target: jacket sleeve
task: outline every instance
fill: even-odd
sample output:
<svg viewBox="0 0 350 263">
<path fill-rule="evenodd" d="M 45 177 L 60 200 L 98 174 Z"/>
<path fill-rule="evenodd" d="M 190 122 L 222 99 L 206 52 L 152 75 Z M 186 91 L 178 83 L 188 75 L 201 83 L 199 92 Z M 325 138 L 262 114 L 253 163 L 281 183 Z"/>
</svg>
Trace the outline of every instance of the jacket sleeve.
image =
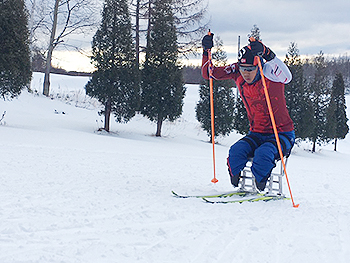
<svg viewBox="0 0 350 263">
<path fill-rule="evenodd" d="M 279 58 L 275 57 L 275 58 L 265 63 L 263 68 L 264 76 L 270 80 L 276 82 L 280 82 L 285 84 L 289 83 L 292 79 L 292 75 L 289 69 L 288 68 Z"/>
<path fill-rule="evenodd" d="M 236 64 L 232 64 L 230 65 L 229 65 L 221 67 L 213 67 L 213 79 L 218 80 L 222 80 L 235 78 L 235 75 L 237 66 Z M 207 79 L 208 81 L 209 77 L 209 63 L 208 56 L 204 54 L 203 53 L 202 62 L 202 66 L 201 71 L 203 78 Z"/>
</svg>

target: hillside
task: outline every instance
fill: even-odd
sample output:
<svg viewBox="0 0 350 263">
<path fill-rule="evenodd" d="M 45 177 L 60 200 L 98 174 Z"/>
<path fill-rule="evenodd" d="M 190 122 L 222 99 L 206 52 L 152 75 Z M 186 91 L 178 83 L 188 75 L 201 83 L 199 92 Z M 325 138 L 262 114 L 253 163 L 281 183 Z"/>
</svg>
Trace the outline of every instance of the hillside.
<svg viewBox="0 0 350 263">
<path fill-rule="evenodd" d="M 300 208 L 293 208 L 290 200 L 282 201 L 220 205 L 207 204 L 198 199 L 176 199 L 171 194 L 171 190 L 186 194 L 226 192 L 232 190 L 227 174 L 226 159 L 229 147 L 242 136 L 233 133 L 225 138 L 220 138 L 216 150 L 218 184 L 212 184 L 212 164 L 211 145 L 195 118 L 194 108 L 198 99 L 198 85 L 188 85 L 182 118 L 173 123 L 165 122 L 162 138 L 155 137 L 156 125 L 138 114 L 127 124 L 112 123 L 110 134 L 95 132 L 102 126 L 98 103 L 86 97 L 83 88 L 89 78 L 52 75 L 52 99 L 24 91 L 17 100 L 0 102 L 0 113 L 7 112 L 0 126 L 0 158 L 1 162 L 0 177 L 0 262 L 42 263 L 55 262 L 111 263 L 116 262 L 178 263 L 269 262 L 306 262 L 310 263 L 329 262 L 348 262 L 350 255 L 350 200 L 349 196 L 350 174 L 346 166 L 350 156 L 350 142 L 349 135 L 338 143 L 338 152 L 333 151 L 332 145 L 320 147 L 316 153 L 309 152 L 311 145 L 304 143 L 294 148 L 288 164 L 288 173 L 295 201 L 300 204 Z M 31 88 L 40 92 L 42 75 L 35 73 Z M 289 195 L 285 184 L 284 192 Z"/>
</svg>

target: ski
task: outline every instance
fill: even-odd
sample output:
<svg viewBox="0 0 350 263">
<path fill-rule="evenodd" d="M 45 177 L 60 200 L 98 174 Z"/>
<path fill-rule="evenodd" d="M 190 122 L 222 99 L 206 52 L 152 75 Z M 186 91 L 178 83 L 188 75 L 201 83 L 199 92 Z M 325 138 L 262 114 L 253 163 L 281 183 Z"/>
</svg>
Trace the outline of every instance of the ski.
<svg viewBox="0 0 350 263">
<path fill-rule="evenodd" d="M 209 195 L 182 195 L 175 193 L 177 192 L 172 191 L 172 193 L 175 197 L 180 198 L 224 198 L 234 196 L 239 196 L 244 197 L 248 195 L 252 195 L 263 196 L 263 194 L 255 192 L 239 190 L 239 191 L 230 192 L 217 194 Z"/>
<path fill-rule="evenodd" d="M 272 196 L 260 194 L 260 195 L 255 196 L 247 199 L 243 199 L 227 200 L 210 200 L 209 197 L 206 197 L 202 198 L 205 202 L 213 204 L 218 203 L 224 204 L 233 203 L 253 202 L 263 201 L 268 202 L 266 201 L 279 200 L 290 200 L 290 198 L 283 196 Z"/>
</svg>

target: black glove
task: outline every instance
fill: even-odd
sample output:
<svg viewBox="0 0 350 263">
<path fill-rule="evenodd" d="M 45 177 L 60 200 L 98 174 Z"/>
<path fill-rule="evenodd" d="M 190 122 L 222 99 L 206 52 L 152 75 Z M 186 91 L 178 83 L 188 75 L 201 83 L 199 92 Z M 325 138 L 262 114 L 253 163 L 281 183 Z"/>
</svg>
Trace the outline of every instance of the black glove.
<svg viewBox="0 0 350 263">
<path fill-rule="evenodd" d="M 275 57 L 275 53 L 273 52 L 261 42 L 256 40 L 255 41 L 251 41 L 250 39 L 250 43 L 251 51 L 253 55 L 254 56 L 259 55 L 257 56 L 262 56 L 266 61 L 270 61 L 271 60 Z"/>
<path fill-rule="evenodd" d="M 203 53 L 206 55 L 208 55 L 208 54 L 207 50 L 211 49 L 214 45 L 213 42 L 213 38 L 214 34 L 212 33 L 209 35 L 205 35 L 202 40 Z"/>
</svg>

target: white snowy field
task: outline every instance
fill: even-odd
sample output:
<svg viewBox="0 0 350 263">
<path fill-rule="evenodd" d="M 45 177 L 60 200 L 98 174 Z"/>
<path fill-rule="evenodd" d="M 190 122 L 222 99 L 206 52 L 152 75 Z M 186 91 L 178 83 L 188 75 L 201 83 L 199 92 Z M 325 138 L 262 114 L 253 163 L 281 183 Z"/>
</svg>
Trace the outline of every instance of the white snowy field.
<svg viewBox="0 0 350 263">
<path fill-rule="evenodd" d="M 0 101 L 0 116 L 6 111 L 0 126 L 0 263 L 21 262 L 40 262 L 127 263 L 131 262 L 160 263 L 293 262 L 317 263 L 322 262 L 350 262 L 350 172 L 348 168 L 350 157 L 350 136 L 338 143 L 338 152 L 333 152 L 333 145 L 319 147 L 316 153 L 306 151 L 312 147 L 305 143 L 294 148 L 288 163 L 288 174 L 295 202 L 301 205 L 294 209 L 290 200 L 236 204 L 208 204 L 198 199 L 179 199 L 172 196 L 171 189 L 183 194 L 216 193 L 232 191 L 227 172 L 226 161 L 228 148 L 242 136 L 233 133 L 228 137 L 219 139 L 219 143 L 216 147 L 217 184 L 213 184 L 212 149 L 205 132 L 201 130 L 195 118 L 194 109 L 198 99 L 198 86 L 188 85 L 182 117 L 174 123 L 164 123 L 162 138 L 153 136 L 157 127 L 139 114 L 126 124 L 112 123 L 112 134 L 106 134 L 95 132 L 101 125 L 102 117 L 98 115 L 98 103 L 85 98 L 83 88 L 88 79 L 83 77 L 51 76 L 53 99 L 24 92 L 14 101 Z M 31 89 L 41 91 L 42 74 L 35 73 Z M 284 193 L 289 196 L 285 180 Z"/>
</svg>

